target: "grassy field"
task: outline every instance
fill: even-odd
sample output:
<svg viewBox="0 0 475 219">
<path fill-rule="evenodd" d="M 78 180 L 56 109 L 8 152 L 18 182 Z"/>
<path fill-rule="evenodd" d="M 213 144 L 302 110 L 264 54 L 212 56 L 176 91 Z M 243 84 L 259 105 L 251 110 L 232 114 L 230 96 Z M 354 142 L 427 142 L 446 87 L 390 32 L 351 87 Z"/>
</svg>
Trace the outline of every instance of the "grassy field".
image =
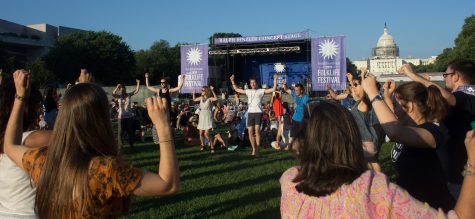
<svg viewBox="0 0 475 219">
<path fill-rule="evenodd" d="M 222 149 L 211 155 L 208 151 L 200 152 L 198 146 L 193 147 L 183 146 L 181 135 L 177 134 L 177 140 L 176 145 L 181 175 L 181 189 L 179 193 L 173 196 L 157 198 L 151 198 L 135 197 L 132 201 L 130 212 L 125 218 L 279 218 L 280 185 L 278 180 L 283 172 L 290 167 L 297 164 L 294 155 L 283 151 L 276 151 L 271 148 L 261 149 L 261 157 L 255 158 L 250 156 L 250 147 L 239 148 L 232 152 Z M 157 170 L 159 157 L 158 146 L 151 143 L 151 139 L 145 143 L 138 144 L 133 148 L 126 147 L 122 149 L 125 158 L 137 167 L 153 171 Z M 389 155 L 390 144 L 384 144 L 380 158 L 383 164 L 383 171 L 394 177 Z"/>
</svg>

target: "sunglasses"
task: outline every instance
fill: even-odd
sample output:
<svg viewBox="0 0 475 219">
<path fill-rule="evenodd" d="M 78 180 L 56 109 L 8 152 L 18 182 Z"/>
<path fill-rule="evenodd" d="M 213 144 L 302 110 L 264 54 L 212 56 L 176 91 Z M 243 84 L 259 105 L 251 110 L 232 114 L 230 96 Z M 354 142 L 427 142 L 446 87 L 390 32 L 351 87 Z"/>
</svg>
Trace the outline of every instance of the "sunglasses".
<svg viewBox="0 0 475 219">
<path fill-rule="evenodd" d="M 445 78 L 449 75 L 452 75 L 456 73 L 454 72 L 450 73 L 445 73 L 441 76 L 443 76 L 443 78 Z"/>
<path fill-rule="evenodd" d="M 160 82 L 160 84 L 166 84 L 166 82 Z"/>
</svg>

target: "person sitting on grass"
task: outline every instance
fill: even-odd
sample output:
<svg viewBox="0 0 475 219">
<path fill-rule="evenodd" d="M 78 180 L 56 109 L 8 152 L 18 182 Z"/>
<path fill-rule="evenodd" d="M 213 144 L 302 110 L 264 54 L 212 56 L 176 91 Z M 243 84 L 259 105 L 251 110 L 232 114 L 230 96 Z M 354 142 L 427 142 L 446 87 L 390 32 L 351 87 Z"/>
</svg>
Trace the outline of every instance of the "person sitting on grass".
<svg viewBox="0 0 475 219">
<path fill-rule="evenodd" d="M 190 146 L 192 146 L 200 144 L 200 140 L 199 131 L 196 127 L 198 126 L 198 120 L 197 116 L 195 117 L 191 117 L 187 124 L 183 129 L 183 136 L 185 145 Z M 196 121 L 195 119 L 196 117 Z"/>
<path fill-rule="evenodd" d="M 238 142 L 236 141 L 240 140 L 238 130 L 238 126 L 241 121 L 240 119 L 236 118 L 231 125 L 227 131 L 223 134 L 219 133 L 214 136 L 214 140 L 213 145 L 217 146 L 217 143 L 221 143 L 222 147 L 226 147 L 228 150 L 233 151 L 238 147 Z"/>
<path fill-rule="evenodd" d="M 80 83 L 67 90 L 63 98 L 62 107 L 58 115 L 49 146 L 36 149 L 30 149 L 21 145 L 21 137 L 23 126 L 23 116 L 29 94 L 30 76 L 25 70 L 19 70 L 14 73 L 14 78 L 17 98 L 15 99 L 5 133 L 4 144 L 5 153 L 22 169 L 31 176 L 31 181 L 37 192 L 35 207 L 39 218 L 117 218 L 127 212 L 130 196 L 162 196 L 176 193 L 179 189 L 179 172 L 172 132 L 169 123 L 167 101 L 157 97 L 146 99 L 148 113 L 154 124 L 158 127 L 157 134 L 160 138 L 160 155 L 158 171 L 154 173 L 136 168 L 121 159 L 119 153 L 119 148 L 113 136 L 112 126 L 109 116 L 108 98 L 104 90 L 97 85 L 89 83 Z"/>
<path fill-rule="evenodd" d="M 465 140 L 468 157 L 467 164 L 463 175 L 465 176 L 461 194 L 454 209 L 450 211 L 445 216 L 442 209 L 433 209 L 426 203 L 421 202 L 412 197 L 406 190 L 389 181 L 387 176 L 380 172 L 369 170 L 361 145 L 361 136 L 355 119 L 347 109 L 339 104 L 321 100 L 311 102 L 307 104 L 304 115 L 303 129 L 297 135 L 292 144 L 298 144 L 299 154 L 299 166 L 293 167 L 284 172 L 280 179 L 281 189 L 281 196 L 280 209 L 282 218 L 447 218 L 475 218 L 475 136 L 474 131 L 469 131 Z"/>
</svg>

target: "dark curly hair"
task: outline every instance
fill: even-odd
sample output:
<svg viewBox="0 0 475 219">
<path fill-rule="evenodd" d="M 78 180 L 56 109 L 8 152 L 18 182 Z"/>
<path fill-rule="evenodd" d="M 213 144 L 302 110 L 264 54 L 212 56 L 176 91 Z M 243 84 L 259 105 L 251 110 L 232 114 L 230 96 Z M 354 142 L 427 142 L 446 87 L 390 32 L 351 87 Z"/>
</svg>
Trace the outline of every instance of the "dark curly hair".
<svg viewBox="0 0 475 219">
<path fill-rule="evenodd" d="M 0 86 L 0 154 L 4 153 L 3 145 L 4 137 L 7 125 L 12 109 L 15 97 L 15 86 L 13 80 L 10 78 L 3 78 L 2 84 Z M 31 84 L 31 88 L 30 93 L 25 111 L 23 122 L 23 131 L 28 131 L 34 129 L 38 119 L 41 111 L 42 96 L 40 91 L 35 85 Z"/>
</svg>

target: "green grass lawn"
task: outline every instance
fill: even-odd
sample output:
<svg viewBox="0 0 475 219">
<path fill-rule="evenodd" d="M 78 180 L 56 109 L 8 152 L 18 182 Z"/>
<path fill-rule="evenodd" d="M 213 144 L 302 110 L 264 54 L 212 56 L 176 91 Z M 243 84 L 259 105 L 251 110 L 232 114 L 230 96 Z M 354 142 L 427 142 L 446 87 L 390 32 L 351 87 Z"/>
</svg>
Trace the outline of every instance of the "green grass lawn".
<svg viewBox="0 0 475 219">
<path fill-rule="evenodd" d="M 181 135 L 176 134 L 176 147 L 180 170 L 181 188 L 179 193 L 170 197 L 152 198 L 137 197 L 133 198 L 130 213 L 124 218 L 280 218 L 279 206 L 280 198 L 280 189 L 279 178 L 286 169 L 297 164 L 295 157 L 290 153 L 267 148 L 261 150 L 261 157 L 255 158 L 250 156 L 250 147 L 239 148 L 233 152 L 225 150 L 217 150 L 213 156 L 208 151 L 200 152 L 198 146 L 193 147 L 183 146 Z M 137 144 L 134 148 L 125 147 L 121 150 L 125 158 L 135 166 L 156 172 L 159 158 L 159 146 L 153 144 L 149 138 L 146 143 Z M 380 158 L 382 162 L 383 171 L 391 176 L 394 176 L 389 156 L 390 144 L 384 144 Z"/>
</svg>

